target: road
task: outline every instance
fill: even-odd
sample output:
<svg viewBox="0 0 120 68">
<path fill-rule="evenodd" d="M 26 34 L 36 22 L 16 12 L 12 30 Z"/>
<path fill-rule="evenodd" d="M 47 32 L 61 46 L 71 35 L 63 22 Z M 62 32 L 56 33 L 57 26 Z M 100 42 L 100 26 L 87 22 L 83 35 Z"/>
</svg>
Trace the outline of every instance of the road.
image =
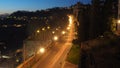
<svg viewBox="0 0 120 68">
<path fill-rule="evenodd" d="M 57 45 L 54 47 L 44 55 L 42 57 L 38 63 L 37 61 L 37 64 L 32 67 L 34 68 L 61 68 L 62 64 L 63 64 L 66 57 L 66 55 L 69 51 L 69 50 L 71 47 L 70 43 L 66 43 L 68 44 L 61 44 Z"/>
<path fill-rule="evenodd" d="M 63 68 L 65 61 L 66 58 L 68 53 L 69 53 L 70 50 L 72 46 L 72 41 L 74 37 L 74 25 L 70 26 L 71 29 L 70 29 L 66 39 L 63 40 L 66 42 L 63 42 L 57 41 L 55 45 L 48 50 L 45 54 L 42 55 L 44 56 L 41 56 L 39 61 L 34 65 L 33 66 L 32 68 Z"/>
</svg>

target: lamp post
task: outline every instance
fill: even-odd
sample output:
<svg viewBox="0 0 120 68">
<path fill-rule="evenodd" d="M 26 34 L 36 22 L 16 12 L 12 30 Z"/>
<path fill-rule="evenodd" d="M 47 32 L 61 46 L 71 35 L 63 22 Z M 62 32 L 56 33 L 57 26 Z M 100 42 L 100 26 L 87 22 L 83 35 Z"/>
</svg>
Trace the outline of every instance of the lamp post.
<svg viewBox="0 0 120 68">
<path fill-rule="evenodd" d="M 42 53 L 44 53 L 45 52 L 45 48 L 41 47 L 43 48 L 40 48 L 39 52 Z"/>
<path fill-rule="evenodd" d="M 57 41 L 58 40 L 58 36 L 54 36 L 53 39 L 55 41 Z"/>
</svg>

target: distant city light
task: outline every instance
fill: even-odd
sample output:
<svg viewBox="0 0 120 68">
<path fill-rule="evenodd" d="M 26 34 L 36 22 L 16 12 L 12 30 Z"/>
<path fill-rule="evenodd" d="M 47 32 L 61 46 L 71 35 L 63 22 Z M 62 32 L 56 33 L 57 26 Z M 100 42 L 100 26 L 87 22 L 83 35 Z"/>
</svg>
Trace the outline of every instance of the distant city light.
<svg viewBox="0 0 120 68">
<path fill-rule="evenodd" d="M 55 31 L 52 31 L 52 34 L 55 34 Z"/>
<path fill-rule="evenodd" d="M 3 55 L 2 58 L 6 58 L 7 59 L 12 58 L 9 56 Z"/>
<path fill-rule="evenodd" d="M 16 59 L 16 62 L 19 62 L 19 59 Z"/>
<path fill-rule="evenodd" d="M 45 29 L 46 28 L 42 28 L 43 32 Z"/>
<path fill-rule="evenodd" d="M 55 29 L 58 30 L 58 28 Z"/>
<path fill-rule="evenodd" d="M 22 27 L 22 25 L 18 24 L 20 25 L 16 25 L 15 27 Z"/>
<path fill-rule="evenodd" d="M 49 25 L 47 28 L 48 29 L 50 29 Z"/>
</svg>

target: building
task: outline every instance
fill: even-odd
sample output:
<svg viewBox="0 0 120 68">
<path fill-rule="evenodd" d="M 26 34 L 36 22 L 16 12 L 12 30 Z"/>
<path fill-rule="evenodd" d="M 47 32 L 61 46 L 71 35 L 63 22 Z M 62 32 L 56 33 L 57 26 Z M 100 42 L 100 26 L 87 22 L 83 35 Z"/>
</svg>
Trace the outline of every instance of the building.
<svg viewBox="0 0 120 68">
<path fill-rule="evenodd" d="M 78 3 L 72 6 L 73 12 L 73 13 L 75 20 L 76 21 L 78 26 L 79 26 L 78 17 L 79 12 L 83 10 L 83 9 L 87 9 L 90 5 L 86 4 L 83 4 L 79 2 L 76 2 Z"/>
</svg>

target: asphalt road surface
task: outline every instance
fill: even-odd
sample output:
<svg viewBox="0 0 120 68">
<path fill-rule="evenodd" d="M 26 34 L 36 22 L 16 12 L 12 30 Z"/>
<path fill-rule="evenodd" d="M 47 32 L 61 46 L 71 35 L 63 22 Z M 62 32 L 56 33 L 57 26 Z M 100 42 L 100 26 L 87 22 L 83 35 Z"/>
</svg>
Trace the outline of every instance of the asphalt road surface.
<svg viewBox="0 0 120 68">
<path fill-rule="evenodd" d="M 72 28 L 70 29 L 66 39 L 64 39 L 65 42 L 56 41 L 56 44 L 53 46 L 48 50 L 40 57 L 37 57 L 41 59 L 36 63 L 34 64 L 32 68 L 63 68 L 65 63 L 65 58 L 66 60 L 67 55 L 69 52 L 72 46 L 72 41 L 74 37 L 74 25 L 70 27 Z"/>
</svg>

